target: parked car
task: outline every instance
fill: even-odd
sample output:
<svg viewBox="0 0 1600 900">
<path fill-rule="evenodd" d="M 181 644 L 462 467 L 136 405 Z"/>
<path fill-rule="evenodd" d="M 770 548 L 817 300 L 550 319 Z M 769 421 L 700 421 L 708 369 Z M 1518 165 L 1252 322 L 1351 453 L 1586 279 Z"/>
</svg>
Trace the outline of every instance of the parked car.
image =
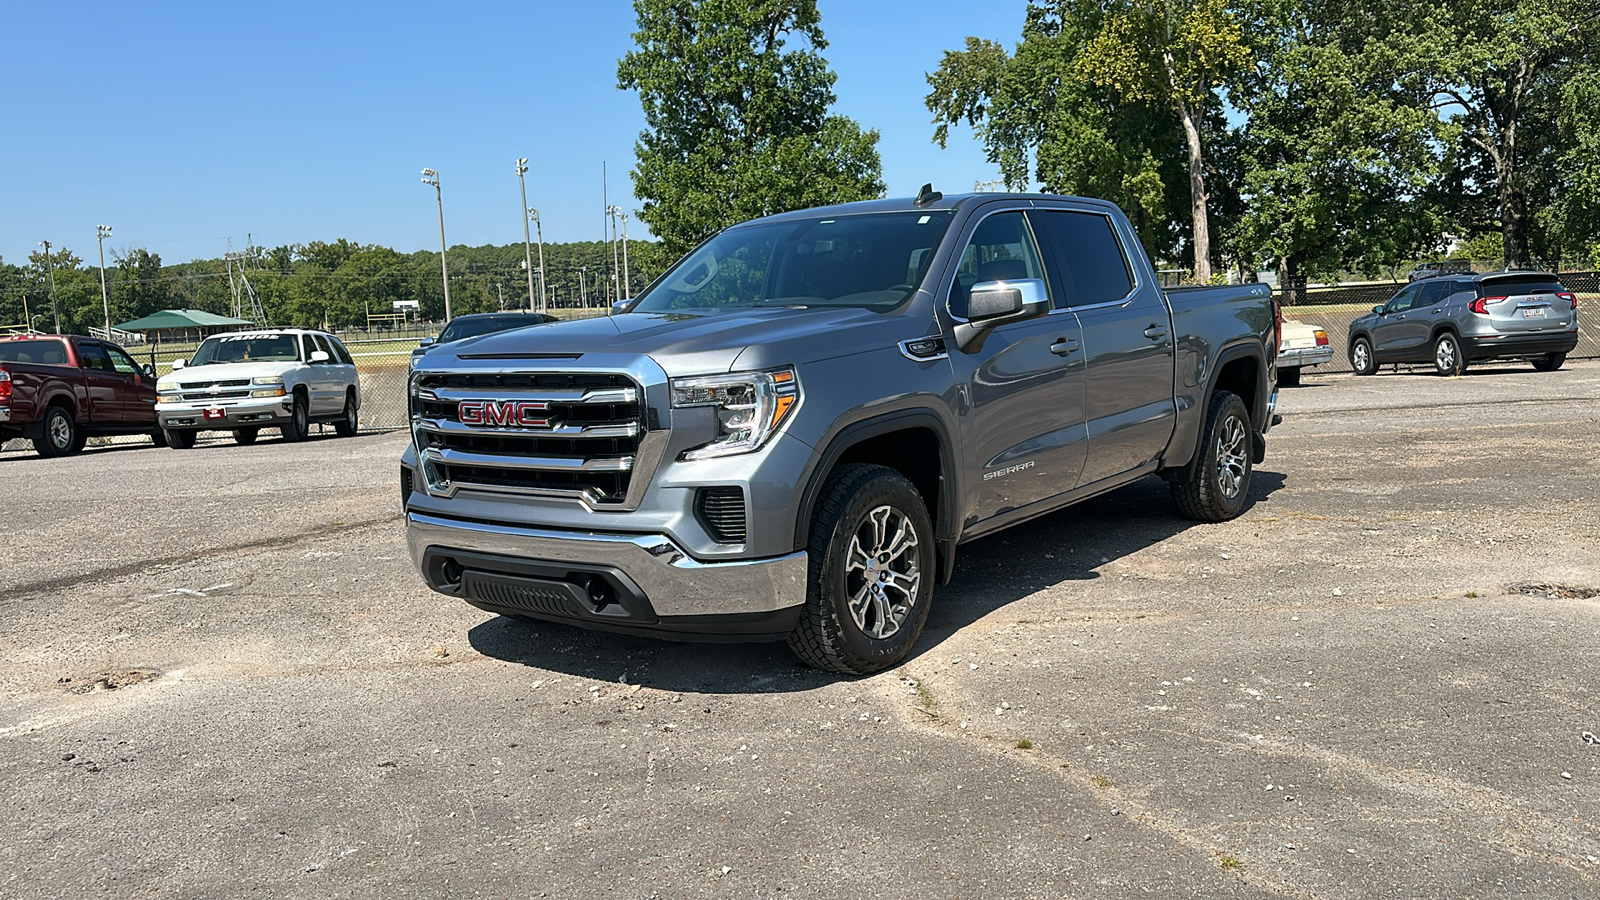
<svg viewBox="0 0 1600 900">
<path fill-rule="evenodd" d="M 437 339 L 425 338 L 411 351 L 411 363 L 413 367 L 419 358 L 431 348 L 471 337 L 481 336 L 501 331 L 558 321 L 557 317 L 543 313 L 516 311 L 466 314 L 452 318 L 441 332 Z"/>
<path fill-rule="evenodd" d="M 41 456 L 61 456 L 81 450 L 89 436 L 149 434 L 160 444 L 162 440 L 155 413 L 156 379 L 151 367 L 137 363 L 119 344 L 74 335 L 21 335 L 0 338 L 0 443 L 19 437 L 27 437 Z"/>
<path fill-rule="evenodd" d="M 307 439 L 312 422 L 332 423 L 340 437 L 356 434 L 361 397 L 358 374 L 350 353 L 336 336 L 319 331 L 300 329 L 267 329 L 216 335 L 203 341 L 191 359 L 175 361 L 173 372 L 159 379 L 157 413 L 168 444 L 175 449 L 191 449 L 202 430 L 231 430 L 237 444 L 253 444 L 261 427 L 277 427 L 287 442 Z"/>
<path fill-rule="evenodd" d="M 944 197 L 927 187 L 917 199 L 879 200 L 789 212 L 732 226 L 688 254 L 620 314 L 505 332 L 438 348 L 421 358 L 411 376 L 412 442 L 402 457 L 400 482 L 412 559 L 430 588 L 491 612 L 667 637 L 782 641 L 811 666 L 849 673 L 881 672 L 907 656 L 927 619 L 935 584 L 950 581 L 958 545 L 1155 474 L 1168 481 L 1179 513 L 1203 521 L 1225 521 L 1244 511 L 1274 417 L 1277 310 L 1267 286 L 1256 284 L 1163 290 L 1131 224 L 1111 203 L 1063 196 L 988 194 Z"/>
<path fill-rule="evenodd" d="M 1279 386 L 1296 386 L 1300 384 L 1303 369 L 1331 362 L 1334 354 L 1326 330 L 1293 320 L 1285 320 L 1282 324 L 1282 335 L 1277 364 Z"/>
<path fill-rule="evenodd" d="M 1408 274 L 1408 282 L 1414 282 L 1423 279 L 1442 275 L 1471 274 L 1471 264 L 1469 260 L 1459 259 L 1449 259 L 1445 260 L 1423 262 L 1414 267 Z"/>
<path fill-rule="evenodd" d="M 1432 363 L 1440 375 L 1459 375 L 1473 361 L 1496 359 L 1528 359 L 1540 372 L 1559 369 L 1578 342 L 1577 298 L 1551 272 L 1515 271 L 1475 275 L 1431 278 L 1408 285 L 1387 302 L 1349 324 L 1349 359 L 1357 375 L 1371 375 L 1384 363 Z"/>
</svg>

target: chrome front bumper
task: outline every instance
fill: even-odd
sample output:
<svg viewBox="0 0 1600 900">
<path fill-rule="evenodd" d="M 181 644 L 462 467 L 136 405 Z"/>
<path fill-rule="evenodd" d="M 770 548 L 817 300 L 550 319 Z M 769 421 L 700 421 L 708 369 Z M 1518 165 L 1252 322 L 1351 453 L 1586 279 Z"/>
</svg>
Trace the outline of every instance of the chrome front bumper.
<svg viewBox="0 0 1600 900">
<path fill-rule="evenodd" d="M 290 420 L 293 400 L 292 395 L 278 398 L 222 401 L 218 403 L 190 402 L 178 404 L 158 404 L 157 411 L 160 426 L 164 428 L 215 429 L 229 429 L 245 427 L 266 427 L 285 423 Z M 212 408 L 222 409 L 223 418 L 206 418 L 205 411 Z"/>
<path fill-rule="evenodd" d="M 801 551 L 774 558 L 704 563 L 692 558 L 667 536 L 608 534 L 503 526 L 446 519 L 410 512 L 407 521 L 407 542 L 412 561 L 421 570 L 426 553 L 453 550 L 500 555 L 530 562 L 612 567 L 628 575 L 643 592 L 658 616 L 665 617 L 768 613 L 804 604 L 806 595 L 807 552 Z"/>
</svg>

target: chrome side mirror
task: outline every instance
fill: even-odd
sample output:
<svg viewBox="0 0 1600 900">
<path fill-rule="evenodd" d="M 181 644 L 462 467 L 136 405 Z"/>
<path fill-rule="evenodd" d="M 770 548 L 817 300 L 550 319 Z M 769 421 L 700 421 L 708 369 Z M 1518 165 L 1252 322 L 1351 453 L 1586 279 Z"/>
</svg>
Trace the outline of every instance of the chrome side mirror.
<svg viewBox="0 0 1600 900">
<path fill-rule="evenodd" d="M 984 336 L 995 327 L 1045 314 L 1051 308 L 1047 290 L 1043 279 L 1012 279 L 1014 280 L 981 282 L 973 286 L 969 293 L 968 311 L 969 321 L 956 324 L 955 337 L 958 348 L 965 352 L 976 352 L 981 349 Z"/>
</svg>

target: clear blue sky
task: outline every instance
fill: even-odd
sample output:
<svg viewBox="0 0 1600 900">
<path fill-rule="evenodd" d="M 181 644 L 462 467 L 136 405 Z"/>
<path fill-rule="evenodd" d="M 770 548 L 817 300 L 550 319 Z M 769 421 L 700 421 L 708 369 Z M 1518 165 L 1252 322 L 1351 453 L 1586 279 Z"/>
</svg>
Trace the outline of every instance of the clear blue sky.
<svg viewBox="0 0 1600 900">
<path fill-rule="evenodd" d="M 0 260 L 20 265 L 43 239 L 94 261 L 96 224 L 114 227 L 106 254 L 143 246 L 169 263 L 219 256 L 251 235 L 262 246 L 344 238 L 409 252 L 439 245 L 433 191 L 418 180 L 425 165 L 441 172 L 449 244 L 508 244 L 522 239 L 514 158 L 529 156 L 528 202 L 540 210 L 548 241 L 599 240 L 602 229 L 601 163 L 609 162 L 611 201 L 635 211 L 630 175 L 634 140 L 644 124 L 636 96 L 616 89 L 616 61 L 631 48 L 634 13 L 627 0 L 503 3 L 310 3 L 86 2 L 67 4 L 0 0 L 5 44 L 0 67 Z M 838 77 L 836 111 L 882 132 L 880 147 L 890 196 L 912 195 L 925 180 L 950 193 L 999 176 L 967 129 L 956 130 L 947 151 L 932 145 L 924 75 L 973 34 L 1014 46 L 1020 35 L 1026 0 L 820 0 L 828 59 Z M 630 219 L 630 237 L 644 228 Z"/>
</svg>

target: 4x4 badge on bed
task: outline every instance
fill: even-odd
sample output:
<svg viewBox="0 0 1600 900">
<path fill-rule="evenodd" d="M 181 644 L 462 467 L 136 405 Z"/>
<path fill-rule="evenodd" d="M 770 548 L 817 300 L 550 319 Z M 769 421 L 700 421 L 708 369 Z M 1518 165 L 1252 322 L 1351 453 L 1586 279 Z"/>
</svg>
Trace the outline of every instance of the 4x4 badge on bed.
<svg viewBox="0 0 1600 900">
<path fill-rule="evenodd" d="M 458 418 L 463 425 L 476 426 L 511 426 L 541 428 L 550 427 L 550 418 L 539 414 L 548 411 L 549 403 L 540 401 L 517 401 L 465 400 L 458 403 Z"/>
</svg>

